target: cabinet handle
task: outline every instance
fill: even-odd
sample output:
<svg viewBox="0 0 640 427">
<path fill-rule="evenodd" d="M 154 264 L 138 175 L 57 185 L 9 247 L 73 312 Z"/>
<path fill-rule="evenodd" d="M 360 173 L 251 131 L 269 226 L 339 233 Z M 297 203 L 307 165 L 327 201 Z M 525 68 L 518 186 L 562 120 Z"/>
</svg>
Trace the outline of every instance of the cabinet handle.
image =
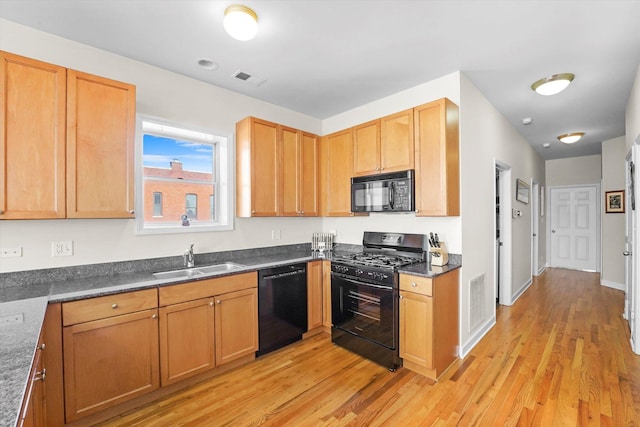
<svg viewBox="0 0 640 427">
<path fill-rule="evenodd" d="M 157 314 L 153 314 L 151 317 L 153 318 L 151 319 L 156 319 L 158 317 Z"/>
<path fill-rule="evenodd" d="M 215 304 L 212 302 L 210 302 L 209 305 L 212 306 Z"/>
<path fill-rule="evenodd" d="M 398 297 L 401 299 L 405 298 L 401 295 Z"/>
<path fill-rule="evenodd" d="M 46 369 L 45 367 L 42 371 L 38 372 L 35 373 L 34 380 L 33 380 L 34 382 L 39 381 L 44 381 L 46 377 Z"/>
<path fill-rule="evenodd" d="M 257 212 L 254 210 L 252 210 L 251 213 L 254 214 Z"/>
<path fill-rule="evenodd" d="M 134 210 L 130 210 L 129 213 L 129 214 L 134 215 L 135 213 L 135 211 Z"/>
<path fill-rule="evenodd" d="M 43 343 L 37 348 L 42 351 L 44 350 L 46 346 L 45 347 L 45 343 Z"/>
<path fill-rule="evenodd" d="M 5 212 L 0 210 L 0 215 L 5 214 L 3 213 Z"/>
<path fill-rule="evenodd" d="M 222 301 L 220 300 L 216 300 L 216 304 L 221 304 Z"/>
<path fill-rule="evenodd" d="M 414 282 L 412 282 L 411 285 L 413 287 L 417 287 L 417 284 Z"/>
<path fill-rule="evenodd" d="M 111 306 L 112 309 L 115 309 L 119 306 L 115 303 L 113 303 Z"/>
</svg>

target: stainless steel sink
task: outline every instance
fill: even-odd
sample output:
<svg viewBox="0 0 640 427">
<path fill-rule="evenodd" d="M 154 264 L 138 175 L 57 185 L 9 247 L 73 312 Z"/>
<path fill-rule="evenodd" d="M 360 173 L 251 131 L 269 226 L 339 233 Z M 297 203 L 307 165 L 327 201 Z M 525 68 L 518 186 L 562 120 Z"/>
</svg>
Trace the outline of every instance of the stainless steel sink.
<svg viewBox="0 0 640 427">
<path fill-rule="evenodd" d="M 217 273 L 221 273 L 241 269 L 246 266 L 229 262 L 224 263 L 211 265 L 207 266 L 190 268 L 156 273 L 153 274 L 156 278 L 161 279 L 196 278 Z"/>
<path fill-rule="evenodd" d="M 154 273 L 153 275 L 157 278 L 160 279 L 165 279 L 188 278 L 194 278 L 204 276 L 204 274 L 197 269 L 193 268 L 189 268 L 187 269 L 176 270 L 170 271 Z"/>
<path fill-rule="evenodd" d="M 224 263 L 218 264 L 202 267 L 198 267 L 197 270 L 205 274 L 209 274 L 213 273 L 222 272 L 232 271 L 244 268 L 246 266 L 230 262 L 226 262 Z"/>
</svg>

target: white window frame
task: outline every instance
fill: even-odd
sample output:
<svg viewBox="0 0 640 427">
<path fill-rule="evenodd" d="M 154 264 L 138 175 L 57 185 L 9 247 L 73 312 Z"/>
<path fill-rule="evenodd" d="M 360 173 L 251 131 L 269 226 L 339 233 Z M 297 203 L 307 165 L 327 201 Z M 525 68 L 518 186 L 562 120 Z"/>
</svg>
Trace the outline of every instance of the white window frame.
<svg viewBox="0 0 640 427">
<path fill-rule="evenodd" d="M 136 233 L 141 235 L 150 234 L 171 234 L 224 231 L 233 230 L 234 220 L 234 177 L 234 145 L 233 135 L 193 125 L 169 121 L 148 115 L 138 114 L 136 122 L 135 166 L 136 204 Z M 221 138 L 214 143 L 214 159 L 218 162 L 214 168 L 214 180 L 217 184 L 214 193 L 216 200 L 216 214 L 217 222 L 208 222 L 204 224 L 197 224 L 193 223 L 189 226 L 183 226 L 179 224 L 172 226 L 145 226 L 144 217 L 144 192 L 143 161 L 143 137 L 145 133 L 143 129 L 143 122 L 150 122 L 162 126 L 167 126 L 216 136 Z M 162 136 L 163 132 L 146 132 Z M 167 133 L 165 136 L 172 136 Z"/>
</svg>

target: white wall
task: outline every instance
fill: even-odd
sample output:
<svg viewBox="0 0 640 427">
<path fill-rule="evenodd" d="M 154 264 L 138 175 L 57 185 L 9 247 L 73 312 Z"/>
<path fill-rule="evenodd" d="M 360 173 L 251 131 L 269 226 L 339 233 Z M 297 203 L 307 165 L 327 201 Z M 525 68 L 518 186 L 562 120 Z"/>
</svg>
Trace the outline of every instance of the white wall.
<svg viewBox="0 0 640 427">
<path fill-rule="evenodd" d="M 601 155 L 593 155 L 589 156 L 575 157 L 570 158 L 549 160 L 546 161 L 546 181 L 548 187 L 555 186 L 566 186 L 592 184 L 600 184 L 602 177 L 602 159 Z"/>
<path fill-rule="evenodd" d="M 179 255 L 193 241 L 196 253 L 269 246 L 310 241 L 310 232 L 322 230 L 322 220 L 318 218 L 263 218 L 246 220 L 235 219 L 235 230 L 227 232 L 136 236 L 134 220 L 56 220 L 0 221 L 0 247 L 23 247 L 23 256 L 19 258 L 1 258 L 0 272 L 4 272 Z M 319 134 L 322 130 L 322 124 L 319 120 L 164 70 L 0 19 L 0 49 L 102 76 L 135 84 L 137 88 L 137 112 L 179 122 L 189 123 L 233 136 L 236 122 L 246 116 L 251 115 Z M 51 243 L 55 240 L 74 240 L 74 256 L 51 258 Z M 281 229 L 281 240 L 271 241 L 271 229 Z"/>
<path fill-rule="evenodd" d="M 625 260 L 622 253 L 625 249 L 625 214 L 605 213 L 605 191 L 625 190 L 625 174 L 626 138 L 622 136 L 617 138 L 602 142 L 602 222 L 601 226 L 602 232 L 602 263 L 601 284 L 623 290 L 625 289 L 624 278 L 624 266 Z"/>
<path fill-rule="evenodd" d="M 633 144 L 640 135 L 640 67 L 639 65 L 626 108 L 626 118 L 625 122 L 626 130 L 626 152 L 629 152 Z"/>
<path fill-rule="evenodd" d="M 524 212 L 522 217 L 512 219 L 512 281 L 508 286 L 508 299 L 514 300 L 531 281 L 531 203 L 526 205 L 515 200 L 515 180 L 519 178 L 527 182 L 534 180 L 541 185 L 545 185 L 544 161 L 471 82 L 466 76 L 461 75 L 460 97 L 461 102 L 461 195 L 463 268 L 461 278 L 461 341 L 463 352 L 467 352 L 495 322 L 494 259 L 495 238 L 494 234 L 495 208 L 494 192 L 495 182 L 494 159 L 511 166 L 512 185 L 511 206 Z M 471 307 L 469 281 L 483 273 L 485 277 L 485 292 L 482 306 L 484 323 L 472 330 L 468 320 Z M 540 222 L 540 233 L 544 235 L 546 228 L 543 216 Z"/>
</svg>

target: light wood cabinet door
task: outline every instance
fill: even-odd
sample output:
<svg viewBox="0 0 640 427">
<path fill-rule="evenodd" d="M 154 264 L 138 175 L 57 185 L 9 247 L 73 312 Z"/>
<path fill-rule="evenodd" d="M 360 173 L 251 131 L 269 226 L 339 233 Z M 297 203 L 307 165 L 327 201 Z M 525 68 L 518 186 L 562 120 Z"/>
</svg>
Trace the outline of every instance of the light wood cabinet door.
<svg viewBox="0 0 640 427">
<path fill-rule="evenodd" d="M 67 76 L 67 218 L 132 218 L 134 214 L 134 162 L 135 104 L 135 86 L 68 69 Z"/>
<path fill-rule="evenodd" d="M 299 216 L 301 211 L 300 204 L 300 182 L 302 177 L 301 152 L 301 133 L 296 129 L 280 126 L 280 137 L 282 152 L 281 173 L 282 181 L 282 207 L 281 211 L 283 216 Z"/>
<path fill-rule="evenodd" d="M 65 68 L 0 51 L 0 111 L 2 115 L 0 119 L 0 219 L 40 219 L 65 217 L 65 154 L 66 72 Z"/>
<path fill-rule="evenodd" d="M 301 171 L 299 181 L 299 204 L 300 216 L 319 216 L 319 210 L 319 146 L 320 142 L 318 136 L 307 132 L 302 132 L 300 142 L 300 156 L 299 163 L 301 167 Z"/>
<path fill-rule="evenodd" d="M 46 375 L 43 369 L 44 367 L 42 351 L 43 349 L 43 338 L 41 334 L 36 351 L 28 381 L 22 408 L 20 413 L 20 417 L 18 421 L 18 427 L 38 427 L 48 425 L 46 419 L 44 397 L 44 383 Z"/>
<path fill-rule="evenodd" d="M 159 387 L 159 354 L 157 309 L 151 309 L 119 316 L 63 327 L 64 380 L 66 422 L 70 422 L 152 391 Z"/>
<path fill-rule="evenodd" d="M 322 212 L 323 216 L 352 216 L 351 207 L 351 179 L 353 167 L 353 153 L 352 130 L 348 129 L 337 133 L 331 134 L 323 138 L 322 143 L 322 154 L 321 161 L 323 174 L 321 182 L 322 182 L 321 196 L 322 202 Z"/>
<path fill-rule="evenodd" d="M 255 353 L 258 349 L 258 321 L 257 288 L 243 290 L 215 296 L 215 340 L 216 362 L 219 366 L 237 359 L 241 357 Z"/>
<path fill-rule="evenodd" d="M 357 176 L 372 175 L 380 172 L 380 120 L 375 120 L 359 125 L 353 128 L 353 175 Z"/>
<path fill-rule="evenodd" d="M 401 291 L 400 294 L 400 306 L 399 310 L 400 314 L 400 343 L 399 352 L 402 359 L 419 365 L 428 369 L 433 369 L 433 298 L 424 295 Z"/>
<path fill-rule="evenodd" d="M 448 99 L 444 98 L 439 100 L 414 108 L 416 180 L 415 184 L 416 194 L 416 216 L 459 216 L 459 142 L 458 107 Z"/>
<path fill-rule="evenodd" d="M 308 330 L 310 330 L 323 325 L 323 266 L 322 261 L 313 261 L 307 263 L 307 279 L 308 319 Z"/>
<path fill-rule="evenodd" d="M 322 270 L 323 278 L 322 282 L 323 292 L 323 326 L 330 329 L 332 325 L 331 308 L 331 276 L 330 261 L 322 261 Z"/>
<path fill-rule="evenodd" d="M 401 112 L 384 117 L 380 119 L 380 172 L 384 173 L 414 169 L 414 124 L 413 109 L 409 109 Z"/>
<path fill-rule="evenodd" d="M 214 311 L 214 301 L 213 297 L 182 303 L 159 308 L 160 319 L 159 323 L 160 337 L 160 370 L 162 386 L 172 384 L 215 367 Z"/>
<path fill-rule="evenodd" d="M 251 117 L 247 117 L 236 124 L 236 189 L 237 193 L 236 208 L 236 216 L 241 217 L 264 216 L 277 216 L 281 214 L 279 201 L 280 193 L 280 182 L 279 171 L 281 159 L 281 148 L 278 135 L 278 124 Z"/>
</svg>

